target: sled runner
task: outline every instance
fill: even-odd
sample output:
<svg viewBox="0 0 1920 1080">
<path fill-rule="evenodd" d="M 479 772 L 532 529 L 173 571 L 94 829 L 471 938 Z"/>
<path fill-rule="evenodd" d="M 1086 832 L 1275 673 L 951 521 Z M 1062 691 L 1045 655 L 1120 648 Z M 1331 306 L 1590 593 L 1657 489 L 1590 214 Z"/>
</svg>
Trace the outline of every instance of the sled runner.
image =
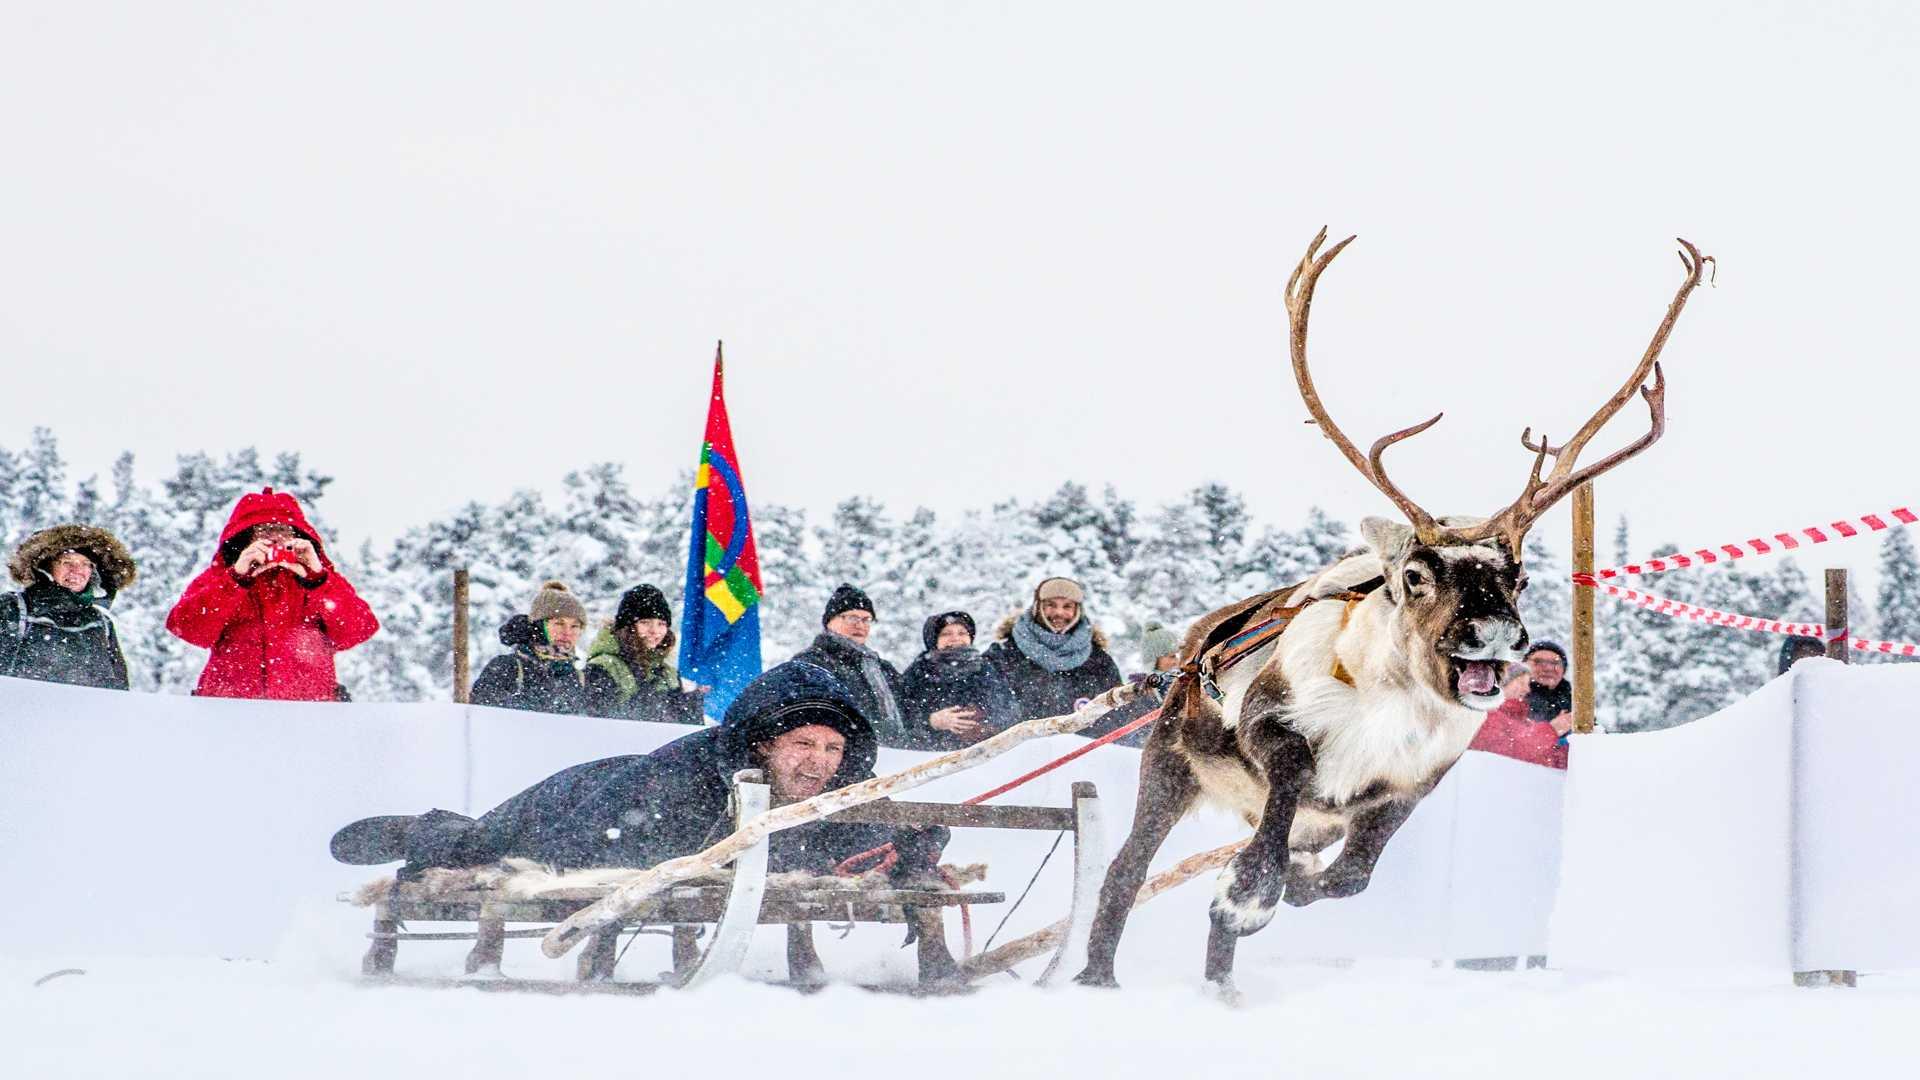
<svg viewBox="0 0 1920 1080">
<path fill-rule="evenodd" d="M 727 880 L 702 879 L 672 886 L 587 938 L 577 963 L 574 984 L 499 978 L 506 939 L 537 937 L 618 889 L 617 880 L 573 886 L 545 871 L 510 877 L 496 872 L 448 889 L 444 879 L 383 885 L 372 898 L 373 924 L 362 974 L 381 981 L 571 992 L 644 992 L 658 986 L 691 987 L 740 968 L 756 925 L 786 924 L 790 982 L 800 986 L 822 983 L 826 975 L 812 944 L 811 924 L 816 921 L 914 924 L 918 930 L 920 986 L 960 985 L 965 979 L 945 943 L 940 912 L 947 907 L 1005 902 L 1004 894 L 946 886 L 900 888 L 878 873 L 842 878 L 768 874 L 765 839 L 740 853 Z M 1074 808 L 876 802 L 841 811 L 831 820 L 864 823 L 1064 831 L 1074 833 L 1075 849 L 1072 915 L 1047 972 L 1080 962 L 1103 869 L 1096 796 L 1092 784 L 1074 784 Z M 495 976 L 470 981 L 409 979 L 394 972 L 401 941 L 473 940 L 465 965 L 468 976 Z M 672 935 L 672 968 L 658 984 L 613 982 L 621 936 L 659 927 Z M 755 772 L 743 772 L 735 777 L 735 828 L 767 812 L 770 791 Z M 472 924 L 445 931 L 411 930 L 416 923 Z"/>
</svg>

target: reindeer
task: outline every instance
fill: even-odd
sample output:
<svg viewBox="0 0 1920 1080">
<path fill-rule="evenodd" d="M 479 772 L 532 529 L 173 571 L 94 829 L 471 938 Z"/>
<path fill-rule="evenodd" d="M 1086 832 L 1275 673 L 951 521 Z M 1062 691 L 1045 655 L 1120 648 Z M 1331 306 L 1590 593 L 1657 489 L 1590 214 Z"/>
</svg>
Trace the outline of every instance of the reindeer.
<svg viewBox="0 0 1920 1080">
<path fill-rule="evenodd" d="M 1363 455 L 1326 412 L 1306 363 L 1311 302 L 1320 276 L 1353 236 L 1322 253 L 1323 228 L 1289 278 L 1286 294 L 1293 373 L 1312 421 L 1356 469 L 1406 515 L 1406 524 L 1370 516 L 1359 527 L 1365 546 L 1296 586 L 1253 597 L 1207 615 L 1190 630 L 1181 647 L 1182 666 L 1144 751 L 1134 825 L 1104 880 L 1081 984 L 1112 986 L 1118 941 L 1152 858 L 1174 824 L 1203 798 L 1241 815 L 1255 832 L 1218 878 L 1205 957 L 1205 977 L 1229 996 L 1236 940 L 1266 927 L 1282 900 L 1294 907 L 1362 892 L 1388 840 L 1464 752 L 1485 715 L 1500 702 L 1500 666 L 1521 658 L 1529 637 L 1516 606 L 1525 587 L 1521 545 L 1531 524 L 1566 494 L 1650 447 L 1665 431 L 1664 375 L 1657 358 L 1709 258 L 1681 239 L 1686 275 L 1641 360 L 1623 386 L 1560 447 L 1520 435 L 1534 462 L 1520 497 L 1490 518 L 1433 517 L 1393 484 L 1382 462 L 1387 448 L 1430 429 L 1444 414 L 1382 437 Z M 1649 408 L 1651 426 L 1638 440 L 1596 463 L 1577 469 L 1578 456 L 1639 390 Z M 1222 669 L 1223 649 L 1243 648 L 1278 626 L 1284 628 Z M 1338 856 L 1323 866 L 1320 854 L 1344 839 Z"/>
</svg>

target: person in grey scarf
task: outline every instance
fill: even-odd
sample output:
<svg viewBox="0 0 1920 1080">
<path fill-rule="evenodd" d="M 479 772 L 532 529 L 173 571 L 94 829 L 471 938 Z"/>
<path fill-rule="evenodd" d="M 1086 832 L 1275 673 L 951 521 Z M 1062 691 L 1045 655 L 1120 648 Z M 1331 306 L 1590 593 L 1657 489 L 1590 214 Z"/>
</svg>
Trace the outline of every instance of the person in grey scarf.
<svg viewBox="0 0 1920 1080">
<path fill-rule="evenodd" d="M 1067 714 L 1085 701 L 1123 682 L 1118 666 L 1107 651 L 1105 635 L 1085 615 L 1084 589 L 1076 582 L 1065 577 L 1051 577 L 1037 585 L 1031 607 L 1008 618 L 997 628 L 995 641 L 985 652 L 1011 686 L 1019 706 L 1021 720 Z"/>
<path fill-rule="evenodd" d="M 852 584 L 842 583 L 829 598 L 822 616 L 823 633 L 792 659 L 822 667 L 839 680 L 871 725 L 881 746 L 918 748 L 920 741 L 906 726 L 903 715 L 904 692 L 901 672 L 866 645 L 875 621 L 874 607 L 866 593 Z"/>
</svg>

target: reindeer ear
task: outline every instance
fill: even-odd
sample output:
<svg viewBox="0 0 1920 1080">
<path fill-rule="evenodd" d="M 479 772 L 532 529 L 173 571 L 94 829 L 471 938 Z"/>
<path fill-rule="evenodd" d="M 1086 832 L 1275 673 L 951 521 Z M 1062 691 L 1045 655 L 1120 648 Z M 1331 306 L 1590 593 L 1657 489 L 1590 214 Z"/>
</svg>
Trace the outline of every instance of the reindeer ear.
<svg viewBox="0 0 1920 1080">
<path fill-rule="evenodd" d="M 1411 545 L 1415 536 L 1413 528 L 1406 524 L 1381 517 L 1365 517 L 1359 525 L 1360 535 L 1370 548 L 1386 562 L 1392 562 L 1405 553 Z"/>
</svg>

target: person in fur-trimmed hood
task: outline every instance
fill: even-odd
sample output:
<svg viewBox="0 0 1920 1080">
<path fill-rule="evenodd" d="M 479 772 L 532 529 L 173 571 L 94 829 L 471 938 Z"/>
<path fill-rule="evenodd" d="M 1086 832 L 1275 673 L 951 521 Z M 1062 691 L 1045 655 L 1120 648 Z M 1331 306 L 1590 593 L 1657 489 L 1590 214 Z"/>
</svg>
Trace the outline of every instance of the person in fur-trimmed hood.
<svg viewBox="0 0 1920 1080">
<path fill-rule="evenodd" d="M 998 668 L 973 646 L 976 623 L 968 612 L 953 611 L 931 616 L 922 627 L 925 650 L 908 668 L 903 679 L 906 722 L 916 741 L 929 749 L 946 750 L 963 748 L 1006 729 L 1019 721 L 1018 703 Z"/>
<path fill-rule="evenodd" d="M 671 628 L 671 609 L 662 591 L 649 583 L 629 589 L 622 597 L 615 617 L 596 637 L 589 647 L 584 675 L 589 714 L 620 719 L 689 724 L 702 724 L 704 689 L 685 686 L 673 661 L 674 634 Z"/>
<path fill-rule="evenodd" d="M 1084 591 L 1078 583 L 1065 577 L 1051 577 L 1036 586 L 1032 606 L 1005 619 L 996 631 L 996 639 L 985 654 L 999 669 L 1019 702 L 1021 721 L 1071 713 L 1079 704 L 1123 682 L 1118 666 L 1106 649 L 1107 638 L 1085 615 Z"/>
<path fill-rule="evenodd" d="M 190 583 L 169 614 L 165 625 L 175 636 L 211 652 L 194 693 L 199 696 L 314 701 L 338 700 L 341 690 L 336 677 L 335 654 L 368 640 L 380 627 L 377 618 L 327 556 L 323 542 L 293 495 L 268 488 L 241 496 L 222 532 L 210 565 Z"/>
<path fill-rule="evenodd" d="M 0 675 L 118 690 L 129 689 L 127 665 L 109 609 L 115 597 L 135 581 L 138 569 L 125 546 L 105 528 L 65 523 L 29 535 L 12 554 L 8 571 L 22 591 L 0 596 Z"/>
<path fill-rule="evenodd" d="M 823 630 L 810 645 L 792 658 L 822 667 L 841 680 L 862 713 L 868 719 L 881 745 L 892 747 L 916 748 L 917 743 L 905 722 L 903 681 L 899 670 L 866 645 L 876 618 L 873 604 L 863 590 L 844 582 L 831 594 L 822 615 Z"/>
<path fill-rule="evenodd" d="M 815 665 L 791 660 L 754 679 L 729 706 L 723 723 L 687 735 L 648 754 L 614 757 L 575 766 L 542 780 L 476 820 L 441 809 L 424 815 L 369 817 L 342 828 L 331 840 L 332 855 L 339 861 L 362 866 L 406 860 L 399 876 L 408 881 L 427 868 L 480 866 L 511 857 L 533 859 L 563 869 L 611 867 L 647 868 L 671 858 L 697 853 L 732 832 L 727 809 L 733 774 L 742 769 L 761 768 L 777 804 L 796 801 L 873 777 L 877 746 L 872 731 L 838 679 Z M 935 866 L 949 834 L 944 827 L 917 829 L 819 821 L 773 834 L 769 842 L 769 870 L 831 873 L 840 862 L 890 841 L 896 846 L 899 874 Z"/>
</svg>

